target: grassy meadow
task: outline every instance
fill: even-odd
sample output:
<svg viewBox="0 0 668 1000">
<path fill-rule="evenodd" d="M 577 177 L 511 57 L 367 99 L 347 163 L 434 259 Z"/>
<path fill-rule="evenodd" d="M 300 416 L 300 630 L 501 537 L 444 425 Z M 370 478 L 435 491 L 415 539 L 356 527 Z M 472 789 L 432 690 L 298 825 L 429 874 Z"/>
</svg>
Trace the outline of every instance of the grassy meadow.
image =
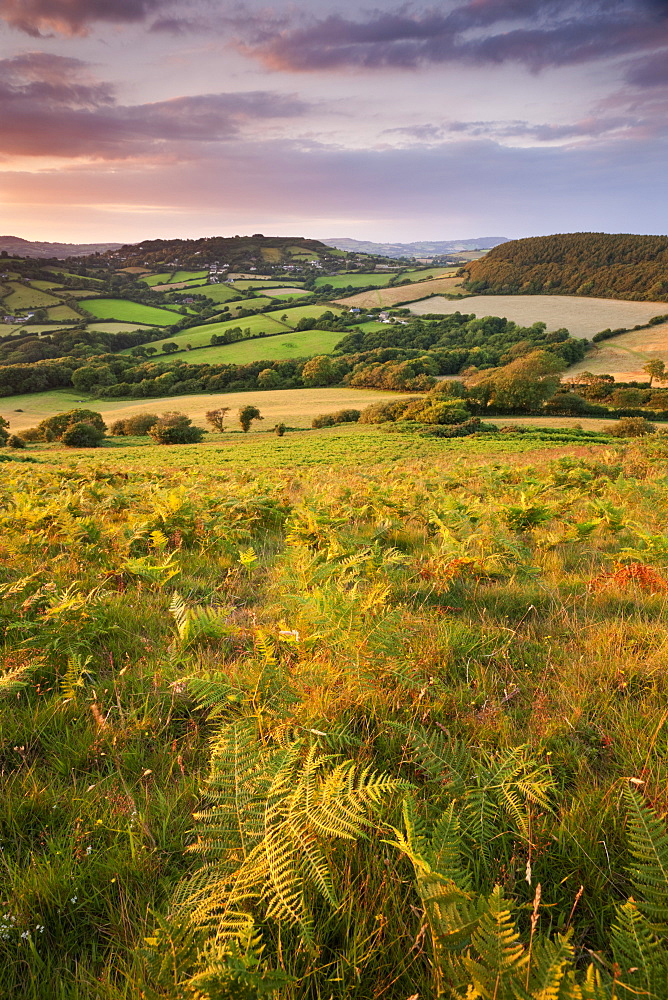
<svg viewBox="0 0 668 1000">
<path fill-rule="evenodd" d="M 668 557 L 664 533 L 668 451 L 666 437 L 634 444 L 570 431 L 430 440 L 355 425 L 293 434 L 209 434 L 202 445 L 158 446 L 136 437 L 86 451 L 48 443 L 2 454 L 1 536 L 3 616 L 0 982 L 0 996 L 25 1000 L 228 1000 L 272 996 L 285 1000 L 401 1000 L 430 997 L 541 1000 L 665 999 L 668 840 L 661 819 L 668 808 L 668 712 L 666 708 Z M 324 412 L 339 407 L 330 390 L 314 390 Z"/>
<path fill-rule="evenodd" d="M 117 320 L 157 326 L 167 325 L 176 322 L 180 314 L 167 309 L 146 305 L 123 299 L 98 298 L 81 300 L 80 305 L 99 320 Z"/>
<path fill-rule="evenodd" d="M 310 330 L 306 331 L 285 333 L 247 340 L 231 344 L 189 351 L 183 359 L 189 363 L 217 363 L 244 364 L 258 360 L 275 360 L 295 358 L 304 358 L 332 353 L 336 344 L 340 342 L 342 335 L 340 331 Z"/>
<path fill-rule="evenodd" d="M 422 282 L 416 283 L 414 287 L 406 285 L 367 291 L 334 300 L 345 304 L 350 307 L 358 306 L 367 308 L 380 307 L 385 308 L 406 303 L 413 302 L 418 298 L 441 293 L 466 295 L 460 284 L 460 279 L 453 276 L 428 279 Z"/>
</svg>

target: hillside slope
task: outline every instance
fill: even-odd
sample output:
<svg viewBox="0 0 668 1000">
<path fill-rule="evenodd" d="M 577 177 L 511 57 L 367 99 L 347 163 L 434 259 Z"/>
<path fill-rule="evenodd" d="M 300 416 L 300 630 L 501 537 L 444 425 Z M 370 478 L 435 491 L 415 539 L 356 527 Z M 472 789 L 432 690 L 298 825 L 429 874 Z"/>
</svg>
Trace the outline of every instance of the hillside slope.
<svg viewBox="0 0 668 1000">
<path fill-rule="evenodd" d="M 35 241 L 30 241 L 16 236 L 0 236 L 0 252 L 5 252 L 11 256 L 19 256 L 46 259 L 64 259 L 70 257 L 86 256 L 119 248 L 122 244 L 116 243 L 75 244 Z"/>
<path fill-rule="evenodd" d="M 125 245 L 107 254 L 108 258 L 131 266 L 144 265 L 151 267 L 162 264 L 189 268 L 216 263 L 229 265 L 233 271 L 245 271 L 252 267 L 261 271 L 268 266 L 284 264 L 304 265 L 312 261 L 340 267 L 340 254 L 320 241 L 296 237 L 265 237 L 261 233 L 250 236 L 212 237 L 193 240 L 147 240 L 137 244 Z"/>
<path fill-rule="evenodd" d="M 466 265 L 466 288 L 474 293 L 527 294 L 552 293 L 639 300 L 668 301 L 668 237 L 596 233 L 574 233 L 515 240 L 496 247 L 483 258 Z"/>
</svg>

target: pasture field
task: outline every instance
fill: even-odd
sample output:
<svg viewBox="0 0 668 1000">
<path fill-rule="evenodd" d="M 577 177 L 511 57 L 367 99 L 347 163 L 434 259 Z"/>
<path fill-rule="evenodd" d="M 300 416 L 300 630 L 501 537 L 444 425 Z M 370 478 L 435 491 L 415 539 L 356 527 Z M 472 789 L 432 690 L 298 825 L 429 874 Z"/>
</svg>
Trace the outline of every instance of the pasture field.
<svg viewBox="0 0 668 1000">
<path fill-rule="evenodd" d="M 56 282 L 37 279 L 31 279 L 30 284 L 31 287 L 44 291 L 51 291 L 63 288 L 62 284 Z M 67 294 L 72 294 L 68 288 Z"/>
<path fill-rule="evenodd" d="M 171 272 L 161 272 L 159 273 L 146 275 L 138 279 L 140 281 L 152 287 L 156 285 L 163 285 L 169 282 L 171 276 Z"/>
<path fill-rule="evenodd" d="M 59 304 L 62 300 L 60 296 L 55 296 L 47 292 L 31 286 L 25 286 L 18 282 L 7 282 L 8 286 L 12 291 L 2 299 L 4 307 L 9 311 L 42 308 Z"/>
<path fill-rule="evenodd" d="M 316 287 L 321 287 L 324 285 L 330 285 L 334 288 L 359 287 L 371 286 L 384 287 L 394 275 L 390 273 L 379 273 L 371 272 L 367 273 L 355 272 L 320 276 L 315 280 Z"/>
<path fill-rule="evenodd" d="M 256 311 L 271 305 L 275 301 L 267 296 L 257 295 L 258 296 L 238 300 L 230 301 L 230 315 L 234 317 L 240 310 L 245 309 Z"/>
<path fill-rule="evenodd" d="M 211 323 L 193 327 L 172 336 L 166 337 L 164 341 L 157 341 L 151 344 L 160 349 L 163 342 L 178 343 L 181 347 L 190 344 L 194 347 L 199 347 L 210 343 L 212 335 L 222 333 L 231 328 L 240 327 L 244 330 L 249 330 L 251 334 L 262 333 L 279 333 L 287 331 L 287 326 L 266 314 L 261 314 L 227 320 L 219 323 Z"/>
<path fill-rule="evenodd" d="M 668 365 L 668 322 L 638 331 L 631 331 L 593 345 L 583 361 L 571 366 L 564 375 L 565 380 L 580 372 L 589 371 L 595 374 L 609 374 L 614 376 L 617 381 L 647 381 L 648 375 L 642 369 L 648 360 L 659 359 Z"/>
<path fill-rule="evenodd" d="M 271 289 L 280 287 L 286 283 L 284 281 L 268 279 L 249 279 L 235 281 L 234 287 L 245 291 L 249 289 L 255 290 L 260 289 Z"/>
<path fill-rule="evenodd" d="M 210 285 L 202 285 L 194 286 L 192 290 L 197 293 L 205 295 L 217 303 L 223 303 L 239 299 L 241 296 L 239 292 L 235 291 L 235 287 L 222 284 L 216 284 Z"/>
<path fill-rule="evenodd" d="M 550 330 L 566 327 L 572 336 L 590 338 L 596 333 L 607 328 L 631 327 L 646 323 L 655 316 L 666 314 L 667 308 L 666 303 L 592 298 L 573 296 L 547 295 L 481 295 L 469 297 L 463 301 L 451 300 L 436 297 L 412 303 L 409 308 L 413 314 L 437 313 L 448 314 L 456 312 L 473 313 L 479 316 L 501 316 L 527 327 L 538 321 L 545 322 Z"/>
<path fill-rule="evenodd" d="M 185 281 L 155 285 L 151 286 L 154 291 L 173 291 L 191 288 L 197 288 L 202 287 L 203 283 L 201 278 Z"/>
<path fill-rule="evenodd" d="M 47 308 L 47 315 L 49 319 L 66 322 L 70 321 L 77 322 L 81 322 L 84 318 L 68 305 L 61 304 Z"/>
<path fill-rule="evenodd" d="M 68 287 L 66 294 L 76 299 L 80 299 L 84 298 L 95 297 L 102 293 L 96 291 L 92 291 L 89 289 L 69 289 Z"/>
<path fill-rule="evenodd" d="M 296 288 L 288 288 L 284 287 L 274 289 L 269 293 L 272 298 L 283 300 L 297 299 L 298 298 L 310 294 L 308 290 Z"/>
<path fill-rule="evenodd" d="M 112 321 L 108 322 L 92 322 L 87 324 L 87 330 L 111 333 L 121 333 L 144 329 L 151 329 L 151 325 L 125 322 L 117 322 Z"/>
<path fill-rule="evenodd" d="M 206 268 L 205 270 L 194 271 L 178 270 L 170 279 L 170 283 L 176 283 L 193 281 L 207 278 L 209 272 Z"/>
<path fill-rule="evenodd" d="M 279 308 L 273 311 L 268 312 L 266 315 L 280 320 L 290 327 L 294 327 L 301 319 L 308 318 L 318 319 L 324 312 L 329 311 L 338 316 L 342 310 L 330 303 L 321 303 L 285 308 Z"/>
<path fill-rule="evenodd" d="M 44 269 L 49 272 L 54 273 L 57 277 L 62 276 L 73 279 L 77 281 L 81 280 L 81 275 L 72 272 L 66 271 L 58 267 L 48 267 Z M 105 284 L 104 280 L 92 277 L 93 276 L 88 276 L 84 279 L 88 282 L 102 286 Z"/>
<path fill-rule="evenodd" d="M 230 344 L 190 351 L 185 355 L 179 355 L 179 359 L 187 363 L 217 363 L 244 364 L 259 360 L 268 361 L 297 358 L 306 358 L 316 355 L 330 354 L 343 335 L 340 331 L 328 331 L 311 330 L 273 335 L 268 337 L 245 340 Z"/>
<path fill-rule="evenodd" d="M 436 293 L 465 294 L 460 284 L 460 279 L 452 277 L 429 279 L 420 283 L 418 288 L 407 285 L 368 291 L 348 296 L 344 299 L 335 299 L 334 301 L 352 307 L 356 306 L 370 308 L 378 306 L 384 308 L 414 301 L 417 295 L 426 295 Z"/>
<path fill-rule="evenodd" d="M 440 266 L 406 270 L 401 276 L 402 279 L 408 278 L 413 282 L 440 277 L 452 277 L 456 275 L 458 267 L 447 267 L 442 265 Z"/>
<path fill-rule="evenodd" d="M 79 304 L 95 317 L 102 320 L 112 320 L 132 322 L 155 326 L 163 326 L 175 323 L 179 318 L 179 314 L 170 310 L 146 305 L 122 299 L 101 298 L 82 300 Z"/>
<path fill-rule="evenodd" d="M 664 438 L 634 443 L 574 434 L 425 439 L 357 425 L 273 436 L 267 397 L 280 393 L 238 394 L 266 415 L 250 433 L 208 434 L 201 445 L 158 446 L 138 437 L 87 450 L 43 443 L 0 463 L 0 606 L 4 635 L 0 676 L 3 788 L 0 800 L 0 996 L 15 1000 L 402 1000 L 443 996 L 511 1000 L 665 1000 L 668 782 L 668 556 L 665 543 L 668 442 Z M 341 395 L 377 397 L 349 390 L 312 390 L 322 413 L 341 408 Z M 147 399 L 135 412 L 166 402 Z"/>
</svg>

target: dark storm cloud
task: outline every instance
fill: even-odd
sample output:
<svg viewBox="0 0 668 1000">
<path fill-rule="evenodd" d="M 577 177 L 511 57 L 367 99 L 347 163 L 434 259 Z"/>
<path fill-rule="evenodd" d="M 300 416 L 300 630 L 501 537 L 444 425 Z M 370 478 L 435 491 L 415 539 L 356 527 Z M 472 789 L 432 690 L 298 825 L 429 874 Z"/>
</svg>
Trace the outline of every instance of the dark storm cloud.
<svg viewBox="0 0 668 1000">
<path fill-rule="evenodd" d="M 668 23 L 661 16 L 665 4 L 606 0 L 583 3 L 555 2 L 551 0 L 473 0 L 444 12 L 442 7 L 415 12 L 406 9 L 372 12 L 357 21 L 338 14 L 303 21 L 270 34 L 263 22 L 249 18 L 241 48 L 271 68 L 293 71 L 352 68 L 371 69 L 387 67 L 412 69 L 426 64 L 451 63 L 477 66 L 520 63 L 535 71 L 549 67 L 582 63 L 597 59 L 654 49 L 668 39 Z"/>
<path fill-rule="evenodd" d="M 88 65 L 80 60 L 39 53 L 28 54 L 0 61 L 0 154 L 128 158 L 169 151 L 177 157 L 189 155 L 179 143 L 206 143 L 222 141 L 237 137 L 256 121 L 294 117 L 304 113 L 309 105 L 293 96 L 262 92 L 210 94 L 174 98 L 167 101 L 131 106 L 116 105 L 112 88 L 91 75 Z"/>
<path fill-rule="evenodd" d="M 0 18 L 10 26 L 33 36 L 54 32 L 70 36 L 86 34 L 93 22 L 105 22 L 113 24 L 142 22 L 152 13 L 167 5 L 168 0 L 0 0 Z"/>
</svg>

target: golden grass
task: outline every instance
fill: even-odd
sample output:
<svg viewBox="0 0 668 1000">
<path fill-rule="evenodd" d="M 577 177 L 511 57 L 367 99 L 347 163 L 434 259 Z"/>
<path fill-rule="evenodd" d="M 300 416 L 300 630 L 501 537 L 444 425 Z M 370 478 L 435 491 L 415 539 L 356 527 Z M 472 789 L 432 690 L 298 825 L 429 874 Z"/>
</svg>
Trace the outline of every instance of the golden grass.
<svg viewBox="0 0 668 1000">
<path fill-rule="evenodd" d="M 647 374 L 641 369 L 648 360 L 659 359 L 668 364 L 668 322 L 648 329 L 626 333 L 595 345 L 583 360 L 570 367 L 564 376 L 567 380 L 579 372 L 588 371 L 597 374 L 609 374 L 614 376 L 617 381 L 647 381 Z"/>
<path fill-rule="evenodd" d="M 280 422 L 293 427 L 310 427 L 313 416 L 346 408 L 362 409 L 370 404 L 396 397 L 397 393 L 343 388 L 313 388 L 303 389 L 173 396 L 121 402 L 117 400 L 82 398 L 80 393 L 69 391 L 42 393 L 12 397 L 4 402 L 1 415 L 10 420 L 13 433 L 32 426 L 46 417 L 78 407 L 92 409 L 101 413 L 107 423 L 142 412 L 159 413 L 174 409 L 185 413 L 197 424 L 205 427 L 205 415 L 207 411 L 224 406 L 230 406 L 230 418 L 235 418 L 238 409 L 248 404 L 258 406 L 265 420 L 254 426 L 253 430 L 265 430 Z"/>
<path fill-rule="evenodd" d="M 386 307 L 414 301 L 434 293 L 444 293 L 455 294 L 463 292 L 459 279 L 455 277 L 441 277 L 398 287 L 382 288 L 360 293 L 344 298 L 334 299 L 333 301 L 346 306 L 372 308 L 377 306 Z"/>
</svg>

